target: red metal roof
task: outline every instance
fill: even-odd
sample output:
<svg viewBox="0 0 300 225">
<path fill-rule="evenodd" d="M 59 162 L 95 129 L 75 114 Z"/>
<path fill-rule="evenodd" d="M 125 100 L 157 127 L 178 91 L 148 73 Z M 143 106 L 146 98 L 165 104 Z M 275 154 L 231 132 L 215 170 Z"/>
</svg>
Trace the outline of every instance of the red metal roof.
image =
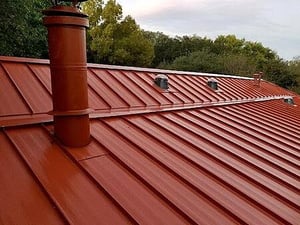
<svg viewBox="0 0 300 225">
<path fill-rule="evenodd" d="M 238 77 L 196 73 L 189 73 L 151 69 L 88 64 L 89 100 L 90 107 L 95 110 L 94 115 L 107 113 L 108 115 L 151 111 L 155 111 L 163 109 L 168 109 L 204 106 L 229 103 L 246 102 L 256 100 L 263 100 L 266 98 L 280 98 L 284 95 L 294 96 L 295 94 L 266 81 L 261 82 L 261 87 L 254 87 L 252 79 Z M 18 119 L 20 124 L 29 123 L 34 120 L 42 122 L 52 120 L 48 113 L 52 109 L 50 71 L 48 60 L 29 59 L 8 57 L 0 57 L 0 90 L 6 90 L 0 96 L 0 100 L 5 107 L 0 107 L 0 123 L 4 125 L 18 124 Z M 170 86 L 170 91 L 163 92 L 154 86 L 154 76 L 159 73 L 164 73 L 168 75 Z M 207 78 L 215 75 L 221 91 L 217 92 L 209 88 L 206 84 Z"/>
<path fill-rule="evenodd" d="M 0 132 L 0 224 L 128 224 L 299 224 L 300 219 L 299 176 L 300 140 L 300 119 L 299 96 L 264 80 L 260 87 L 255 87 L 251 79 L 161 70 L 110 66 L 89 64 L 88 73 L 90 107 L 96 110 L 91 116 L 91 128 L 92 142 L 88 146 L 74 149 L 62 146 L 53 136 L 52 118 L 46 113 L 51 110 L 51 99 L 50 78 L 48 61 L 5 57 L 0 57 L 0 123 L 2 128 Z M 163 92 L 153 85 L 153 77 L 159 73 L 168 74 L 171 92 Z M 207 77 L 215 77 L 222 92 L 215 92 L 206 85 Z M 283 96 L 293 96 L 297 106 L 289 105 L 283 101 Z"/>
</svg>

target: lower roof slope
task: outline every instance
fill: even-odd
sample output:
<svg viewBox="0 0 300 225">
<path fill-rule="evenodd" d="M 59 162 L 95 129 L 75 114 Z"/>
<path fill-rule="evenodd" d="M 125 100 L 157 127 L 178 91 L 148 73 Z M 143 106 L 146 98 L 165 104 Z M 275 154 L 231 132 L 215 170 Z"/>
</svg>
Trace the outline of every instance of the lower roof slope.
<svg viewBox="0 0 300 225">
<path fill-rule="evenodd" d="M 297 105 L 300 97 L 265 81 L 260 89 L 250 86 L 251 80 L 224 77 L 217 79 L 222 82 L 223 95 L 232 96 L 226 101 L 196 102 L 192 104 L 171 104 L 166 108 L 137 108 L 127 107 L 127 111 L 115 109 L 110 112 L 98 109 L 91 118 L 91 129 L 92 141 L 88 146 L 81 148 L 68 148 L 60 144 L 54 137 L 51 119 L 43 124 L 44 118 L 39 116 L 48 110 L 47 106 L 38 113 L 32 111 L 30 117 L 26 114 L 1 114 L 0 147 L 0 224 L 202 224 L 299 224 L 300 219 L 299 178 L 300 140 L 300 107 L 287 104 L 281 98 L 286 95 L 293 95 Z M 197 92 L 210 98 L 220 95 L 205 88 L 205 82 L 200 83 L 202 76 L 179 75 L 171 74 L 172 80 L 183 79 L 192 80 L 195 87 L 194 96 Z M 136 74 L 141 73 L 139 77 L 134 76 L 130 78 L 134 83 L 151 76 L 147 73 L 138 70 L 129 72 Z M 19 91 L 16 96 L 26 105 L 24 91 Z M 239 82 L 243 88 L 235 92 L 231 82 Z M 149 79 L 143 89 L 149 92 L 160 93 L 152 90 Z M 185 89 L 181 89 L 177 95 L 182 97 Z M 144 100 L 146 95 L 141 92 L 138 96 Z M 130 91 L 136 95 L 137 91 L 132 87 Z M 5 99 L 5 94 L 1 92 L 0 99 Z M 16 92 L 10 91 L 8 97 Z M 122 73 L 116 67 L 115 72 Z M 39 110 L 41 102 L 36 104 Z"/>
</svg>

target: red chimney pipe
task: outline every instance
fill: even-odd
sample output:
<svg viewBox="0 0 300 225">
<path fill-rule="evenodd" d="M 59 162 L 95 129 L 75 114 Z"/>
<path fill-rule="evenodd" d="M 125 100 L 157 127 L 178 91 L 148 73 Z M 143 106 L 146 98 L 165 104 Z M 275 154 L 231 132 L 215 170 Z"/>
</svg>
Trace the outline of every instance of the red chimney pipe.
<svg viewBox="0 0 300 225">
<path fill-rule="evenodd" d="M 260 87 L 261 80 L 263 75 L 263 72 L 261 72 L 253 74 L 254 85 Z"/>
<path fill-rule="evenodd" d="M 50 113 L 54 115 L 54 130 L 55 134 L 64 145 L 72 147 L 79 147 L 87 145 L 90 140 L 89 114 L 91 110 L 88 107 L 87 63 L 86 62 L 86 29 L 88 25 L 87 15 L 80 12 L 77 8 L 69 6 L 55 6 L 44 11 L 43 23 L 48 28 L 48 40 L 50 64 L 53 105 L 53 111 Z"/>
</svg>

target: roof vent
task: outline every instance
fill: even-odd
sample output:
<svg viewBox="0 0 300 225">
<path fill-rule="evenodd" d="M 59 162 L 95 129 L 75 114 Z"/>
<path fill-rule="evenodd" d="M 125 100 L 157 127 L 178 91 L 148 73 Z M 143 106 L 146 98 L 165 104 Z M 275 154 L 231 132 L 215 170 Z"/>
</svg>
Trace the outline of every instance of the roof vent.
<svg viewBox="0 0 300 225">
<path fill-rule="evenodd" d="M 216 79 L 214 78 L 209 78 L 207 82 L 208 86 L 214 90 L 218 90 L 218 83 Z"/>
<path fill-rule="evenodd" d="M 168 79 L 167 75 L 161 74 L 157 74 L 154 80 L 154 82 L 155 84 L 162 89 L 167 90 L 169 87 L 168 83 Z"/>
<path fill-rule="evenodd" d="M 284 102 L 290 105 L 295 105 L 293 98 L 294 97 L 285 97 L 284 100 Z"/>
</svg>

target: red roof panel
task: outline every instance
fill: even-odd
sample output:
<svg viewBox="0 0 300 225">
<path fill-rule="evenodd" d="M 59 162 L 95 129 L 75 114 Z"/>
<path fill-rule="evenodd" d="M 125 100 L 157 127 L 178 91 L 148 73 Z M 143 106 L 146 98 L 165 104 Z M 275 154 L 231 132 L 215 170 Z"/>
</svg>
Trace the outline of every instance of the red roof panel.
<svg viewBox="0 0 300 225">
<path fill-rule="evenodd" d="M 128 108 L 128 105 L 125 100 L 123 100 L 120 96 L 116 94 L 116 92 L 111 89 L 108 85 L 99 78 L 99 75 L 96 74 L 91 71 L 88 71 L 88 81 L 89 85 L 94 91 L 94 92 L 98 93 L 99 96 L 105 104 L 106 106 L 103 108 L 105 109 L 120 108 Z"/>
<path fill-rule="evenodd" d="M 73 224 L 92 224 L 96 221 L 101 221 L 105 224 L 130 224 L 130 221 L 108 195 L 94 184 L 85 174 L 78 165 L 68 158 L 60 147 L 52 143 L 52 139 L 43 128 L 34 127 L 19 129 L 10 129 L 5 132 L 13 144 L 15 149 L 22 157 L 33 174 L 40 182 L 42 187 L 46 190 L 49 197 L 54 203 L 56 207 L 61 213 L 67 222 Z"/>
<path fill-rule="evenodd" d="M 252 79 L 183 72 L 99 65 L 89 64 L 88 76 L 90 105 L 95 111 L 91 116 L 91 130 L 92 140 L 89 145 L 81 148 L 69 148 L 60 144 L 53 135 L 52 118 L 46 113 L 51 107 L 50 75 L 47 61 L 0 57 L 0 88 L 7 90 L 0 93 L 0 100 L 6 104 L 0 107 L 0 180 L 2 184 L 0 194 L 0 223 L 9 224 L 58 224 L 62 223 L 79 224 L 260 224 L 297 224 L 300 219 L 299 189 L 300 185 L 299 168 L 300 150 L 300 108 L 283 102 L 283 96 L 293 96 L 297 105 L 299 102 L 299 96 L 263 80 L 261 87 L 254 87 Z M 170 91 L 164 92 L 153 84 L 154 75 L 163 73 L 167 74 L 170 82 Z M 206 85 L 207 78 L 213 76 L 218 80 L 221 91 L 215 92 Z M 12 98 L 15 102 L 7 101 Z M 40 214 L 36 213 L 38 207 Z"/>
<path fill-rule="evenodd" d="M 211 205 L 209 200 L 194 192 L 188 186 L 183 183 L 175 176 L 173 176 L 158 163 L 148 158 L 140 151 L 141 149 L 134 145 L 128 140 L 124 139 L 121 135 L 102 123 L 98 122 L 93 124 L 92 135 L 103 145 L 110 150 L 110 153 L 120 161 L 126 165 L 131 170 L 133 170 L 140 179 L 150 187 L 156 191 L 156 194 L 161 194 L 163 198 L 167 199 L 173 207 L 176 206 L 179 212 L 189 218 L 196 223 L 202 219 L 203 220 L 210 224 L 216 224 L 218 220 L 222 220 L 223 224 L 232 223 L 234 219 L 226 218 L 228 216 L 218 208 Z M 129 132 L 127 128 L 125 132 Z"/>
<path fill-rule="evenodd" d="M 50 68 L 48 64 L 30 64 L 28 65 L 31 71 L 40 81 L 50 94 L 52 94 L 51 85 L 51 83 Z"/>
<path fill-rule="evenodd" d="M 93 70 L 97 76 L 99 80 L 100 80 L 109 88 L 110 88 L 112 92 L 116 93 L 118 97 L 116 98 L 124 100 L 129 108 L 133 107 L 145 106 L 145 103 L 140 99 L 138 95 L 133 93 L 127 85 L 120 82 L 109 72 L 111 71 L 97 70 Z"/>
<path fill-rule="evenodd" d="M 41 186 L 23 160 L 15 150 L 10 141 L 2 131 L 0 134 L 0 177 L 1 181 L 0 196 L 0 224 L 47 224 L 51 225 L 54 224 L 64 224 L 64 221 L 59 212 L 54 205 L 45 194 Z"/>
<path fill-rule="evenodd" d="M 143 77 L 147 78 L 146 77 L 144 73 L 138 73 L 131 71 L 124 71 L 122 72 L 125 78 L 126 76 L 128 79 L 127 83 L 131 82 L 133 86 L 134 87 L 139 89 L 139 90 L 144 92 L 143 94 L 141 91 L 141 96 L 145 96 L 151 104 L 149 105 L 156 105 L 154 106 L 161 105 L 169 105 L 173 103 L 166 98 L 166 97 L 161 94 L 161 91 L 156 90 L 158 89 L 153 88 L 153 82 L 152 84 L 150 79 L 149 81 L 151 82 L 146 82 L 143 78 Z"/>
<path fill-rule="evenodd" d="M 115 200 L 131 215 L 138 224 L 186 224 L 186 220 L 175 210 L 162 199 L 158 198 L 152 190 L 140 180 L 128 171 L 114 159 L 110 156 L 106 157 L 99 157 L 89 160 L 81 161 L 82 166 L 89 172 L 98 183 L 102 185 L 105 190 L 110 193 Z"/>
<path fill-rule="evenodd" d="M 1 93 L 0 98 L 1 105 L 0 110 L 0 115 L 3 116 L 7 116 L 21 114 L 29 114 L 30 112 L 28 107 L 24 101 L 21 95 L 18 91 L 15 90 L 14 83 L 6 73 L 2 66 L 0 68 L 0 89 Z"/>
<path fill-rule="evenodd" d="M 51 110 L 52 102 L 51 96 L 50 94 L 40 81 L 32 72 L 29 67 L 25 64 L 8 62 L 8 63 L 5 62 L 1 64 L 5 70 L 13 83 L 14 83 L 15 87 L 23 98 L 27 106 L 30 110 L 32 114 L 43 113 L 47 112 Z"/>
</svg>

